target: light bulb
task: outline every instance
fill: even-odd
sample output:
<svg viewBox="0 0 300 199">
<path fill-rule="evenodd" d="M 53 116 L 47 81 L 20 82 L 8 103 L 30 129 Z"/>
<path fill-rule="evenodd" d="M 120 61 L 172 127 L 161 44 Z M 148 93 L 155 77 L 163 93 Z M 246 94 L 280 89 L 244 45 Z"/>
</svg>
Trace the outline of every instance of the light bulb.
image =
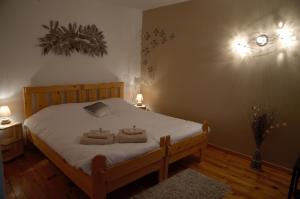
<svg viewBox="0 0 300 199">
<path fill-rule="evenodd" d="M 232 50 L 236 53 L 241 57 L 242 57 L 242 58 L 246 56 L 251 52 L 249 47 L 248 42 L 246 38 L 240 38 L 238 37 L 234 39 L 232 43 Z"/>
<path fill-rule="evenodd" d="M 256 40 L 256 44 L 260 46 L 264 46 L 267 45 L 267 44 L 269 40 L 268 36 L 264 34 L 260 34 L 262 35 L 257 36 Z"/>
<path fill-rule="evenodd" d="M 293 35 L 293 29 L 292 29 L 288 27 L 283 27 L 285 28 L 279 29 L 277 31 L 279 40 L 283 48 L 287 48 L 293 46 L 295 43 L 296 39 L 297 39 L 295 35 Z"/>
</svg>

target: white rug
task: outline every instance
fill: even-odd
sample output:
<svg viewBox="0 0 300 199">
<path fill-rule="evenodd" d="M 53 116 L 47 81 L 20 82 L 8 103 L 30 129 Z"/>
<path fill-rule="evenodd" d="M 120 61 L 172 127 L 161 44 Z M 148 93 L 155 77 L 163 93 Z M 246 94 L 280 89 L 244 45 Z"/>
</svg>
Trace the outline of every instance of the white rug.
<svg viewBox="0 0 300 199">
<path fill-rule="evenodd" d="M 191 169 L 187 169 L 155 186 L 141 193 L 130 198 L 133 199 L 221 199 L 230 190 L 228 186 L 221 182 L 215 180 L 203 175 L 198 172 Z"/>
</svg>

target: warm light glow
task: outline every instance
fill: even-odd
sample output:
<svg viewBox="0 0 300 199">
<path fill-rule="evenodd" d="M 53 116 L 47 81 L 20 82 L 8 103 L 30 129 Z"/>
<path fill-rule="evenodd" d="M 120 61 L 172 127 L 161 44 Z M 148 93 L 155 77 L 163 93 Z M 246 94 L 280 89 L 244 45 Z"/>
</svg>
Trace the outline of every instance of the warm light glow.
<svg viewBox="0 0 300 199">
<path fill-rule="evenodd" d="M 10 117 L 11 116 L 11 112 L 8 106 L 1 106 L 0 109 L 0 117 Z"/>
<path fill-rule="evenodd" d="M 252 33 L 241 32 L 235 37 L 230 42 L 230 46 L 233 53 L 243 59 L 246 58 L 259 56 L 263 55 L 267 55 L 271 53 L 278 52 L 284 52 L 285 54 L 278 55 L 277 62 L 280 63 L 289 58 L 299 44 L 300 39 L 298 28 L 291 23 L 288 23 L 283 21 L 279 21 L 278 23 L 271 26 L 267 26 L 255 33 L 254 27 Z M 268 27 L 273 27 L 272 29 L 268 29 Z"/>
<path fill-rule="evenodd" d="M 143 99 L 143 95 L 141 94 L 137 94 L 136 98 L 137 104 L 138 105 L 142 105 Z"/>
<path fill-rule="evenodd" d="M 285 55 L 283 52 L 279 52 L 281 53 L 278 53 L 277 58 L 277 64 L 279 65 L 284 61 Z"/>
<path fill-rule="evenodd" d="M 278 28 L 283 28 L 284 24 L 281 20 L 278 24 Z"/>
<path fill-rule="evenodd" d="M 277 32 L 279 40 L 280 43 L 283 48 L 287 48 L 291 47 L 295 44 L 297 39 L 293 32 L 294 32 L 292 28 L 285 26 L 283 27 L 278 29 Z"/>
<path fill-rule="evenodd" d="M 0 87 L 0 100 L 6 100 L 10 98 L 16 94 L 16 91 L 13 89 L 9 90 L 5 88 L 6 89 L 1 88 L 2 84 Z"/>
<path fill-rule="evenodd" d="M 233 51 L 239 55 L 239 56 L 243 58 L 243 57 L 247 56 L 251 52 L 246 38 L 237 37 L 233 40 L 232 45 L 232 47 Z"/>
<path fill-rule="evenodd" d="M 262 46 L 263 46 L 267 45 L 268 41 L 269 40 L 267 35 L 263 34 L 262 34 L 258 36 L 257 35 L 256 41 L 257 45 Z"/>
</svg>

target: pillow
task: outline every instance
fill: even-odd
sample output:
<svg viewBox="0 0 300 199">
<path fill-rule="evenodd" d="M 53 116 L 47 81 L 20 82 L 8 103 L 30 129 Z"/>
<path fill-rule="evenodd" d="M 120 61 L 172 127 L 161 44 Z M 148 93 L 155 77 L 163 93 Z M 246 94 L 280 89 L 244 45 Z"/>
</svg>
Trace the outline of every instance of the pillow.
<svg viewBox="0 0 300 199">
<path fill-rule="evenodd" d="M 98 102 L 91 105 L 87 106 L 84 107 L 84 108 L 87 112 L 96 117 L 103 117 L 111 114 L 112 113 L 109 107 L 105 104 L 101 102 Z"/>
</svg>

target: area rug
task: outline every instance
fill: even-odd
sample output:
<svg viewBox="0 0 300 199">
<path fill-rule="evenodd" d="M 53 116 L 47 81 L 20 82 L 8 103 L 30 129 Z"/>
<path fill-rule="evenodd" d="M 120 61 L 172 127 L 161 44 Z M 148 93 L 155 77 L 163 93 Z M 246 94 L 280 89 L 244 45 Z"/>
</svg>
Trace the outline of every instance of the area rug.
<svg viewBox="0 0 300 199">
<path fill-rule="evenodd" d="M 141 193 L 130 198 L 133 199 L 220 199 L 230 190 L 228 186 L 221 182 L 215 180 L 203 175 L 198 172 L 191 169 L 187 169 L 155 186 Z"/>
</svg>

